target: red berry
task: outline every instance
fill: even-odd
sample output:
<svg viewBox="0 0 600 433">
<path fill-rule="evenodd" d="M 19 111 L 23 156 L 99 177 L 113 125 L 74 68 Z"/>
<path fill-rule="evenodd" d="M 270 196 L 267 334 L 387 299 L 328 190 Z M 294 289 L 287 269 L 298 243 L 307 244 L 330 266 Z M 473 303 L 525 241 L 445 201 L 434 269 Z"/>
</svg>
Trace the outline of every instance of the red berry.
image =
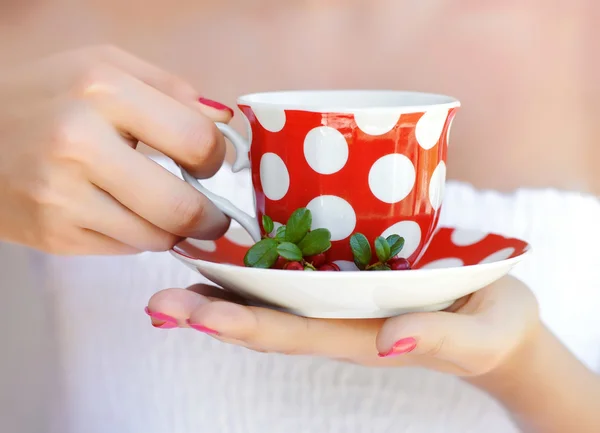
<svg viewBox="0 0 600 433">
<path fill-rule="evenodd" d="M 284 267 L 288 262 L 286 259 L 280 256 L 279 256 L 277 260 L 273 266 L 274 269 L 284 269 Z"/>
<path fill-rule="evenodd" d="M 394 258 L 388 261 L 388 265 L 390 266 L 391 270 L 410 270 L 411 268 L 409 263 L 407 259 L 403 258 Z"/>
<path fill-rule="evenodd" d="M 304 270 L 304 267 L 300 262 L 296 261 L 291 261 L 293 262 L 289 262 L 284 265 L 283 269 L 288 270 Z"/>
<path fill-rule="evenodd" d="M 307 257 L 306 258 L 305 260 L 310 263 L 315 267 L 317 268 L 325 264 L 326 262 L 326 257 L 324 253 L 320 253 L 322 254 L 319 254 Z"/>
<path fill-rule="evenodd" d="M 334 263 L 326 263 L 319 267 L 318 268 L 319 271 L 340 271 L 340 268 Z"/>
</svg>

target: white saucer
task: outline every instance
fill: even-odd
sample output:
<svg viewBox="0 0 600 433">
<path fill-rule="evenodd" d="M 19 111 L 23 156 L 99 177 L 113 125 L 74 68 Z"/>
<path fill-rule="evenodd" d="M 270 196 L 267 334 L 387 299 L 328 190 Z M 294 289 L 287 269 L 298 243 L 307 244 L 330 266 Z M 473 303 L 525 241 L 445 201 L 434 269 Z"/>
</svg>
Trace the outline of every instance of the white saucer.
<svg viewBox="0 0 600 433">
<path fill-rule="evenodd" d="M 530 246 L 524 241 L 494 234 L 448 228 L 439 228 L 429 247 L 413 270 L 369 272 L 356 270 L 352 262 L 337 262 L 343 272 L 312 272 L 249 268 L 243 267 L 243 257 L 252 242 L 246 232 L 238 226 L 232 226 L 226 236 L 217 241 L 200 241 L 188 239 L 176 246 L 171 252 L 175 257 L 213 282 L 258 304 L 267 305 L 307 317 L 324 318 L 375 318 L 390 317 L 409 312 L 435 311 L 445 309 L 459 298 L 479 290 L 507 274 L 529 252 Z"/>
</svg>

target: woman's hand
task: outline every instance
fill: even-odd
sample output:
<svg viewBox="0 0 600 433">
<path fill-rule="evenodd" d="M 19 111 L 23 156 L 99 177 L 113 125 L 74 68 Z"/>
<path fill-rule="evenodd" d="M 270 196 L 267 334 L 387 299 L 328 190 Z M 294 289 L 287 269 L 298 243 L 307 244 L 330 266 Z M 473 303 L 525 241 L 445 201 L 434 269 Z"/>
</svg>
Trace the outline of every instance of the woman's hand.
<svg viewBox="0 0 600 433">
<path fill-rule="evenodd" d="M 200 97 L 188 83 L 114 47 L 94 47 L 57 55 L 0 75 L 0 239 L 18 243 L 59 254 L 112 254 L 167 250 L 181 238 L 187 236 L 216 239 L 226 231 L 229 221 L 212 203 L 194 189 L 134 149 L 139 140 L 170 157 L 199 177 L 210 177 L 221 167 L 225 153 L 224 139 L 213 122 L 228 122 L 233 114 L 230 108 Z"/>
<path fill-rule="evenodd" d="M 512 277 L 506 277 L 485 288 L 458 301 L 448 311 L 408 314 L 390 319 L 354 320 L 324 320 L 303 318 L 263 308 L 245 306 L 235 302 L 232 296 L 215 287 L 199 285 L 184 289 L 166 289 L 151 297 L 147 311 L 155 328 L 190 327 L 223 341 L 261 352 L 275 352 L 293 355 L 317 355 L 372 366 L 419 366 L 464 377 L 467 381 L 492 395 L 507 409 L 525 433 L 600 432 L 600 413 L 597 408 L 600 397 L 600 378 L 584 366 L 539 321 L 536 299 L 524 284 Z"/>
<path fill-rule="evenodd" d="M 541 327 L 535 297 L 524 284 L 512 277 L 506 277 L 489 286 L 458 301 L 446 311 L 440 312 L 407 314 L 389 319 L 351 320 L 328 320 L 304 318 L 264 308 L 244 306 L 219 289 L 201 284 L 186 289 L 168 289 L 155 294 L 147 306 L 154 326 L 163 328 L 190 327 L 209 334 L 222 341 L 243 346 L 256 351 L 303 355 L 315 355 L 372 366 L 419 366 L 462 376 L 478 376 L 494 370 L 506 360 L 521 346 L 534 337 Z"/>
</svg>

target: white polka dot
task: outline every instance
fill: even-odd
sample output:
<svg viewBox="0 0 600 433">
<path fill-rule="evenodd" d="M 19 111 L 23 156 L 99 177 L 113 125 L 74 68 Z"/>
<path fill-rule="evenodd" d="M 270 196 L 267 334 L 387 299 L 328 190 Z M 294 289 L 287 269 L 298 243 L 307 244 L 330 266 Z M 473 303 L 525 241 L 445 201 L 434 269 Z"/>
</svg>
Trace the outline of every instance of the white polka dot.
<svg viewBox="0 0 600 433">
<path fill-rule="evenodd" d="M 364 133 L 375 136 L 382 135 L 392 130 L 397 124 L 400 118 L 400 114 L 387 111 L 383 111 L 379 112 L 370 110 L 366 110 L 355 113 L 354 117 L 357 125 Z"/>
<path fill-rule="evenodd" d="M 406 197 L 412 190 L 414 186 L 416 178 L 415 168 L 409 158 L 401 154 L 394 153 L 384 156 L 377 160 L 372 166 L 369 172 L 368 180 L 370 189 L 376 198 L 386 203 L 397 203 Z"/>
<path fill-rule="evenodd" d="M 354 231 L 356 224 L 356 215 L 353 208 L 347 201 L 339 197 L 331 195 L 322 195 L 310 201 L 306 207 L 312 212 L 312 229 L 321 228 L 327 228 L 331 233 L 331 240 L 335 241 L 344 239 L 350 236 Z"/>
<path fill-rule="evenodd" d="M 304 140 L 304 154 L 307 162 L 312 169 L 318 173 L 327 175 L 335 173 L 342 169 L 347 162 L 349 151 L 347 142 L 343 135 L 336 129 L 325 126 L 320 126 L 309 131 Z"/>
<path fill-rule="evenodd" d="M 451 235 L 451 241 L 457 246 L 468 246 L 473 245 L 481 241 L 487 237 L 488 233 L 475 230 L 455 229 Z"/>
<path fill-rule="evenodd" d="M 246 129 L 246 135 L 249 146 L 250 148 L 252 144 L 252 130 L 250 122 L 247 116 L 242 111 L 242 118 L 243 118 Z"/>
<path fill-rule="evenodd" d="M 515 251 L 516 250 L 512 247 L 508 247 L 497 251 L 480 261 L 480 264 L 484 264 L 496 262 L 508 259 Z"/>
<path fill-rule="evenodd" d="M 282 130 L 285 125 L 286 121 L 286 115 L 284 110 L 276 107 L 264 107 L 251 107 L 259 123 L 267 130 L 271 132 L 277 132 Z"/>
<path fill-rule="evenodd" d="M 421 267 L 420 269 L 439 269 L 444 268 L 461 267 L 465 265 L 462 260 L 458 258 L 442 258 L 444 259 L 439 259 L 431 262 Z"/>
<path fill-rule="evenodd" d="M 285 196 L 289 188 L 290 182 L 290 177 L 286 166 L 283 160 L 277 155 L 273 153 L 265 153 L 260 160 L 260 178 L 263 191 L 267 198 L 274 201 L 279 200 Z"/>
<path fill-rule="evenodd" d="M 357 271 L 359 270 L 355 263 L 351 261 L 340 260 L 332 262 L 334 263 L 339 267 L 341 271 Z"/>
<path fill-rule="evenodd" d="M 442 203 L 444 195 L 445 188 L 446 174 L 446 166 L 444 161 L 440 161 L 440 162 L 434 171 L 430 180 L 429 189 L 429 199 L 432 206 L 434 210 L 438 210 Z"/>
<path fill-rule="evenodd" d="M 418 248 L 421 241 L 421 231 L 420 227 L 416 222 L 407 220 L 408 221 L 402 221 L 393 225 L 384 231 L 381 236 L 386 238 L 392 234 L 396 234 L 404 238 L 405 242 L 403 249 L 399 253 L 398 257 L 409 258 Z"/>
<path fill-rule="evenodd" d="M 246 230 L 237 227 L 231 229 L 226 232 L 225 237 L 227 239 L 231 242 L 238 245 L 243 246 L 251 246 L 255 244 L 254 241 Z"/>
<path fill-rule="evenodd" d="M 448 113 L 448 109 L 440 108 L 433 108 L 424 113 L 417 123 L 415 133 L 416 138 L 420 146 L 425 149 L 430 149 L 435 146 L 439 139 L 443 130 Z"/>
<path fill-rule="evenodd" d="M 216 243 L 214 241 L 204 240 L 200 240 L 189 238 L 188 237 L 187 242 L 193 246 L 203 251 L 208 252 L 212 252 L 216 251 L 217 247 Z"/>
</svg>

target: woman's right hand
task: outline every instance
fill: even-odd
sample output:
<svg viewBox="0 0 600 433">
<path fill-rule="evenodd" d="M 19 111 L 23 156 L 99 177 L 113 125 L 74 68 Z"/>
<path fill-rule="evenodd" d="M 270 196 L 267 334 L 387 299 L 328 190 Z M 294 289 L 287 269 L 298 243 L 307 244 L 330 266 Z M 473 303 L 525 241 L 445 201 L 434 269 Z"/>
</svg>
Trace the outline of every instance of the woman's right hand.
<svg viewBox="0 0 600 433">
<path fill-rule="evenodd" d="M 181 237 L 216 239 L 226 231 L 229 221 L 211 202 L 193 188 L 136 150 L 136 144 L 140 141 L 167 155 L 200 178 L 212 176 L 223 163 L 226 143 L 213 122 L 228 122 L 233 114 L 231 109 L 201 98 L 189 84 L 117 48 L 102 46 L 59 54 L 2 74 L 0 80 L 0 240 L 18 243 L 56 254 L 120 254 L 170 249 Z"/>
</svg>

